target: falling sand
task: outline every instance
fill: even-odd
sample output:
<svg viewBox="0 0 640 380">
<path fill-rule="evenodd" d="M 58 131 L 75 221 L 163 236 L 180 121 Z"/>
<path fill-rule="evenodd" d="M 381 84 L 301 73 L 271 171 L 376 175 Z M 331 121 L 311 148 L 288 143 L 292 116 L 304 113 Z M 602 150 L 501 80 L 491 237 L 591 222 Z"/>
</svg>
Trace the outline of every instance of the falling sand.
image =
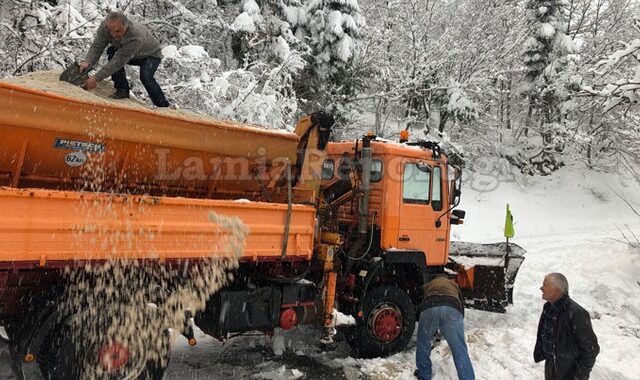
<svg viewBox="0 0 640 380">
<path fill-rule="evenodd" d="M 211 252 L 216 251 L 216 256 L 191 262 L 187 261 L 174 266 L 151 260 L 144 261 L 116 259 L 98 264 L 87 264 L 81 269 L 66 269 L 66 278 L 69 285 L 62 301 L 63 316 L 71 316 L 64 322 L 67 330 L 71 331 L 77 354 L 76 359 L 80 366 L 77 373 L 81 378 L 92 379 L 137 377 L 150 364 L 166 368 L 170 350 L 169 327 L 180 332 L 189 322 L 190 316 L 204 309 L 208 298 L 233 279 L 233 271 L 238 265 L 248 230 L 238 217 L 227 217 L 210 212 L 210 221 L 221 231 L 218 247 L 211 247 Z M 114 245 L 118 239 L 133 239 L 144 231 L 137 230 L 117 236 L 104 236 L 105 241 Z M 121 368 L 112 368 L 116 356 L 125 352 L 129 362 Z M 100 203 L 103 212 L 109 209 L 108 205 Z"/>
</svg>

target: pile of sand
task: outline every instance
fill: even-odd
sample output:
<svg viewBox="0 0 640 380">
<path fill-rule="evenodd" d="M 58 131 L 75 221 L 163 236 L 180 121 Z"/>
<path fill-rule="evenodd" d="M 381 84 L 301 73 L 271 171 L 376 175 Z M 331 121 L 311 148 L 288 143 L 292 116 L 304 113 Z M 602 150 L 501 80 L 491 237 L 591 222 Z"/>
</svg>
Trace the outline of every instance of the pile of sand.
<svg viewBox="0 0 640 380">
<path fill-rule="evenodd" d="M 87 91 L 78 86 L 59 80 L 61 72 L 57 71 L 41 71 L 39 72 L 32 72 L 19 76 L 4 78 L 0 81 L 17 85 L 23 87 L 38 90 L 63 96 L 83 101 L 107 105 L 118 105 L 116 106 L 138 109 L 145 109 L 149 108 L 143 102 L 132 99 L 113 100 L 108 97 L 115 91 L 110 81 L 100 81 L 96 89 Z"/>
<path fill-rule="evenodd" d="M 110 81 L 100 81 L 96 89 L 87 91 L 78 86 L 59 80 L 61 71 L 41 71 L 28 73 L 19 76 L 0 79 L 0 82 L 8 83 L 20 86 L 26 88 L 33 89 L 66 97 L 82 102 L 95 104 L 105 106 L 115 106 L 121 108 L 150 111 L 169 116 L 184 119 L 191 121 L 230 125 L 244 127 L 248 126 L 228 121 L 222 121 L 203 115 L 198 114 L 188 110 L 184 110 L 168 108 L 160 108 L 149 105 L 139 100 L 131 99 L 122 99 L 116 100 L 108 98 L 115 90 Z M 264 129 L 270 129 L 263 126 L 251 125 L 253 127 Z"/>
</svg>

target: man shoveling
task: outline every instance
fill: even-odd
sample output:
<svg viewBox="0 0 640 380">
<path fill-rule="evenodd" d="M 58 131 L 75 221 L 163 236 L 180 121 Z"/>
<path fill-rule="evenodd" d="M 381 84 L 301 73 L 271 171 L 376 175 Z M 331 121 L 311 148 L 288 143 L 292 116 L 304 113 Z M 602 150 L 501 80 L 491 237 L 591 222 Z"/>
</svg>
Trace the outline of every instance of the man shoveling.
<svg viewBox="0 0 640 380">
<path fill-rule="evenodd" d="M 108 63 L 93 75 L 88 77 L 83 86 L 87 91 L 96 87 L 98 82 L 111 75 L 116 92 L 109 97 L 115 99 L 129 98 L 130 85 L 127 80 L 124 68 L 125 64 L 140 66 L 140 79 L 154 104 L 159 107 L 168 107 L 169 105 L 162 90 L 156 81 L 154 75 L 162 59 L 160 43 L 144 25 L 131 21 L 122 12 L 110 12 L 97 30 L 94 40 L 87 53 L 85 60 L 79 64 L 80 70 L 84 71 L 97 63 L 105 48 L 109 45 L 107 49 Z"/>
</svg>

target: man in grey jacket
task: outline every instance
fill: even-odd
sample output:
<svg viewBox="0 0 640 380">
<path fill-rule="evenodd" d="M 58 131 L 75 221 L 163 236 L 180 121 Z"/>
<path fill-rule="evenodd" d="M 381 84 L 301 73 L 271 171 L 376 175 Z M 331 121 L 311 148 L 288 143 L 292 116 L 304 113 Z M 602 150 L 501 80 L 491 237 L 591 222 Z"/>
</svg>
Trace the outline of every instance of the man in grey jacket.
<svg viewBox="0 0 640 380">
<path fill-rule="evenodd" d="M 154 104 L 159 107 L 168 107 L 169 105 L 162 90 L 156 81 L 154 75 L 162 59 L 160 43 L 144 25 L 131 21 L 122 12 L 110 12 L 97 30 L 94 40 L 87 53 L 85 60 L 79 64 L 82 71 L 97 63 L 105 48 L 110 45 L 107 49 L 108 63 L 85 81 L 84 88 L 88 90 L 95 88 L 98 82 L 111 75 L 116 91 L 111 97 L 115 99 L 128 98 L 130 88 L 124 68 L 125 64 L 140 66 L 140 79 Z"/>
</svg>

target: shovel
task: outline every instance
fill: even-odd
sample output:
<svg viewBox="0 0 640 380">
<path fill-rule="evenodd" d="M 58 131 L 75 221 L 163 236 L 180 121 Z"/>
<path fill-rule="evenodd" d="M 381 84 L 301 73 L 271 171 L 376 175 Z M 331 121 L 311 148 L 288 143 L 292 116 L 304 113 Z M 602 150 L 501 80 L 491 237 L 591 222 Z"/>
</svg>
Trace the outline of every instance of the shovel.
<svg viewBox="0 0 640 380">
<path fill-rule="evenodd" d="M 88 78 L 91 67 L 90 67 L 83 71 L 81 71 L 78 63 L 74 62 L 65 69 L 61 74 L 59 78 L 60 81 L 64 81 L 72 84 L 78 86 L 82 86 Z"/>
</svg>

